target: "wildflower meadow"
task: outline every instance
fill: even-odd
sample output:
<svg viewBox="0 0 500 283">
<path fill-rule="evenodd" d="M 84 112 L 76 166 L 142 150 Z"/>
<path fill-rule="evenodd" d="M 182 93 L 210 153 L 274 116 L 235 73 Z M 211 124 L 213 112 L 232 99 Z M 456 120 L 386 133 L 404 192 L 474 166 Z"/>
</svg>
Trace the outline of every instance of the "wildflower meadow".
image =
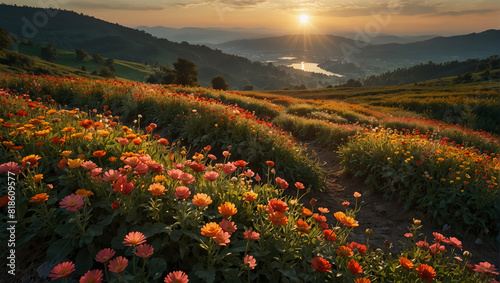
<svg viewBox="0 0 500 283">
<path fill-rule="evenodd" d="M 426 236 L 420 231 L 426 223 L 421 218 L 412 220 L 397 252 L 370 247 L 370 238 L 373 234 L 369 223 L 359 223 L 355 218 L 363 206 L 363 194 L 355 192 L 341 212 L 318 206 L 314 199 L 305 203 L 302 196 L 324 188 L 326 174 L 307 152 L 305 145 L 297 141 L 318 138 L 322 145 L 338 152 L 347 173 L 364 178 L 383 195 L 401 198 L 403 209 L 416 208 L 428 214 L 431 223 L 451 222 L 456 233 L 481 233 L 494 237 L 498 231 L 498 153 L 491 149 L 498 141 L 495 136 L 454 126 L 458 141 L 446 136 L 438 124 L 431 121 L 432 134 L 419 129 L 406 130 L 387 127 L 388 115 L 350 107 L 371 124 L 347 120 L 335 121 L 304 114 L 282 113 L 285 106 L 233 93 L 173 86 L 167 87 L 114 80 L 95 80 L 14 75 L 0 75 L 0 123 L 1 241 L 10 247 L 2 257 L 7 259 L 2 278 L 23 274 L 25 263 L 7 258 L 33 252 L 37 262 L 28 272 L 40 280 L 59 282 L 380 282 L 498 282 L 498 271 L 494 263 L 471 261 L 471 253 L 463 249 L 459 235 L 447 237 L 438 232 Z M 354 234 L 364 236 L 365 242 L 351 240 Z M 309 128 L 312 132 L 291 135 Z"/>
</svg>

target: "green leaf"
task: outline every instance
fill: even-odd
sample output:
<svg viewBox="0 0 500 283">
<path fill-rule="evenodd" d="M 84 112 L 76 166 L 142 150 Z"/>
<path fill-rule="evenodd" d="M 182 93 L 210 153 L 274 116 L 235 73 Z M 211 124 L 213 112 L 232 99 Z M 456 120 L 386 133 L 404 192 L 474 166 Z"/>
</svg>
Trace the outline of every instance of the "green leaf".
<svg viewBox="0 0 500 283">
<path fill-rule="evenodd" d="M 203 279 L 208 283 L 213 283 L 215 280 L 215 273 L 216 273 L 214 269 L 207 270 L 203 268 L 199 268 L 199 269 L 195 271 L 195 275 L 202 279 Z"/>
<path fill-rule="evenodd" d="M 299 279 L 294 269 L 288 268 L 286 269 L 279 269 L 280 274 L 281 273 L 288 278 L 294 281 L 298 281 Z"/>
<path fill-rule="evenodd" d="M 55 262 L 67 256 L 72 251 L 73 247 L 70 240 L 68 239 L 60 239 L 55 241 L 51 244 L 47 250 L 47 259 L 51 262 Z"/>
<path fill-rule="evenodd" d="M 152 276 L 154 280 L 155 280 L 161 277 L 163 273 L 166 269 L 167 268 L 167 264 L 164 259 L 158 258 L 153 258 L 149 261 L 148 268 L 148 272 L 149 276 Z"/>
<path fill-rule="evenodd" d="M 167 225 L 163 223 L 157 223 L 159 222 L 152 224 L 149 222 L 145 224 L 142 229 L 145 236 L 149 238 L 150 237 L 159 233 L 166 232 L 167 232 Z"/>
<path fill-rule="evenodd" d="M 172 230 L 169 235 L 171 240 L 175 241 L 179 241 L 181 237 L 184 233 L 182 231 L 178 230 Z"/>
<path fill-rule="evenodd" d="M 88 249 L 81 249 L 77 256 L 76 255 L 75 262 L 76 270 L 78 274 L 83 274 L 87 271 L 91 269 L 94 263 L 94 257 L 95 255 L 89 253 Z"/>
</svg>

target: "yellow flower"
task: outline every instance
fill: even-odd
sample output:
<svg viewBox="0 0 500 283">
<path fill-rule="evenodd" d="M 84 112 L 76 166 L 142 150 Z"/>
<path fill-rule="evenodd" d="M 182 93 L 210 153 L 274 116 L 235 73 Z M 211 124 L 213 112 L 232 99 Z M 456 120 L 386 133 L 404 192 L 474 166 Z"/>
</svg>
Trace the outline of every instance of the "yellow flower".
<svg viewBox="0 0 500 283">
<path fill-rule="evenodd" d="M 167 180 L 167 178 L 163 175 L 156 175 L 154 178 L 154 182 L 159 183 L 168 181 Z"/>
<path fill-rule="evenodd" d="M 34 182 L 38 182 L 42 180 L 43 178 L 43 174 L 36 174 L 33 178 Z"/>
<path fill-rule="evenodd" d="M 64 157 L 68 157 L 72 152 L 73 151 L 63 151 L 60 155 Z"/>
<path fill-rule="evenodd" d="M 49 135 L 50 131 L 48 130 L 44 130 L 40 131 L 35 131 L 33 134 L 34 136 L 45 137 Z"/>
<path fill-rule="evenodd" d="M 109 136 L 110 134 L 111 133 L 106 130 L 98 130 L 97 133 L 98 135 L 105 138 Z"/>
<path fill-rule="evenodd" d="M 68 167 L 72 169 L 80 167 L 83 162 L 83 160 L 82 160 L 78 158 L 79 159 L 68 159 Z"/>
</svg>

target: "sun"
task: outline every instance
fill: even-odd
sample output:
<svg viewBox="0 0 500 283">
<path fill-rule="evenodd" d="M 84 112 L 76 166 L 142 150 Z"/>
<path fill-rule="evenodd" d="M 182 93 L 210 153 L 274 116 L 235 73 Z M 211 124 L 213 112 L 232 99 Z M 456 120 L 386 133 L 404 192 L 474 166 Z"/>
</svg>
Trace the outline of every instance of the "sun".
<svg viewBox="0 0 500 283">
<path fill-rule="evenodd" d="M 299 17 L 300 22 L 301 24 L 305 24 L 309 23 L 309 16 L 305 14 L 301 14 Z"/>
</svg>

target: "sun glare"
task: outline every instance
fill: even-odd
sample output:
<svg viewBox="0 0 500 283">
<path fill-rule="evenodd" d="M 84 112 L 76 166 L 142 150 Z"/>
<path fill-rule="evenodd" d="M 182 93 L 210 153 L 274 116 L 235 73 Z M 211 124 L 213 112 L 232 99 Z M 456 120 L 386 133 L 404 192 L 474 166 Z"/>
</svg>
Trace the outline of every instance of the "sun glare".
<svg viewBox="0 0 500 283">
<path fill-rule="evenodd" d="M 309 16 L 305 14 L 303 14 L 299 16 L 299 19 L 301 24 L 305 24 L 309 22 Z"/>
</svg>

